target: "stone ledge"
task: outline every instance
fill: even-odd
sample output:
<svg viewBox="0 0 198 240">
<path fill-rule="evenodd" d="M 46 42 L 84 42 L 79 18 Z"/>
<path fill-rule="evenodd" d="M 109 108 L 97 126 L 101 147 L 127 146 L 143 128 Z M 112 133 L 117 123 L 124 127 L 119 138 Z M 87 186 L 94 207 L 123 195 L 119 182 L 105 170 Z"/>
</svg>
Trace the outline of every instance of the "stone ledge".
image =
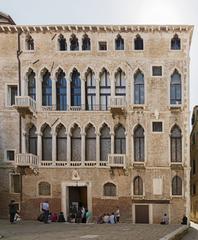
<svg viewBox="0 0 198 240">
<path fill-rule="evenodd" d="M 185 225 L 186 226 L 182 226 L 174 231 L 168 234 L 162 238 L 158 239 L 161 240 L 178 240 L 182 238 L 186 233 L 188 231 L 189 227 Z"/>
</svg>

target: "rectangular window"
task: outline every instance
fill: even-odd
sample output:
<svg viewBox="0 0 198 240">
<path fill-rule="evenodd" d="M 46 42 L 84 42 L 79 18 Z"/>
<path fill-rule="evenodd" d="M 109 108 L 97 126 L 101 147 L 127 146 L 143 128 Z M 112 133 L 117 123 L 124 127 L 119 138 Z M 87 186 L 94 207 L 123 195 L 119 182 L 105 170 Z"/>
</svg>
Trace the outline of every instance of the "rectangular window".
<svg viewBox="0 0 198 240">
<path fill-rule="evenodd" d="M 192 174 L 195 175 L 196 173 L 196 161 L 194 159 L 192 162 Z"/>
<path fill-rule="evenodd" d="M 153 122 L 152 125 L 152 131 L 155 132 L 162 132 L 162 122 Z"/>
<path fill-rule="evenodd" d="M 99 50 L 102 51 L 106 51 L 107 49 L 107 42 L 103 41 L 99 42 Z"/>
<path fill-rule="evenodd" d="M 7 105 L 10 106 L 14 105 L 15 103 L 15 96 L 17 96 L 17 86 L 15 85 L 8 85 L 8 89 L 7 92 L 8 90 L 7 95 Z"/>
<path fill-rule="evenodd" d="M 6 160 L 9 161 L 14 161 L 15 159 L 15 151 L 13 150 L 7 150 L 6 153 Z"/>
<path fill-rule="evenodd" d="M 162 66 L 152 66 L 152 76 L 162 76 Z"/>
<path fill-rule="evenodd" d="M 13 193 L 21 193 L 21 176 L 18 174 L 11 174 L 10 177 L 10 192 Z"/>
</svg>

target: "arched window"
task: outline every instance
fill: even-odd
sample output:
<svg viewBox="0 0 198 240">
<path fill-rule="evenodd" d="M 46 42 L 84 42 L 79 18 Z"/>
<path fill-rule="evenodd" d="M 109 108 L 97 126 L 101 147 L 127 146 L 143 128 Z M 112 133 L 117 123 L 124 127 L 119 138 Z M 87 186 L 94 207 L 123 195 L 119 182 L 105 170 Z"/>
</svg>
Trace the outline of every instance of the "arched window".
<svg viewBox="0 0 198 240">
<path fill-rule="evenodd" d="M 112 183 L 106 183 L 105 185 L 104 183 L 103 190 L 103 195 L 106 196 L 116 196 L 116 185 Z"/>
<path fill-rule="evenodd" d="M 28 136 L 28 150 L 27 148 L 28 153 L 33 153 L 31 154 L 37 155 L 37 139 L 36 128 L 34 125 L 29 129 Z"/>
<path fill-rule="evenodd" d="M 85 88 L 86 94 L 85 92 L 86 100 L 86 110 L 95 110 L 96 104 L 96 83 L 93 71 L 90 69 L 87 74 L 86 77 L 86 81 L 85 85 L 86 84 Z"/>
<path fill-rule="evenodd" d="M 144 76 L 142 72 L 138 69 L 134 76 L 134 104 L 144 104 Z"/>
<path fill-rule="evenodd" d="M 111 92 L 110 82 L 109 78 L 109 74 L 106 69 L 103 69 L 103 70 L 100 76 L 100 110 L 108 110 L 109 100 Z"/>
<path fill-rule="evenodd" d="M 180 50 L 181 48 L 181 41 L 177 34 L 175 34 L 173 38 L 171 40 L 171 50 Z"/>
<path fill-rule="evenodd" d="M 143 45 L 143 40 L 139 34 L 135 36 L 137 37 L 134 39 L 134 49 L 137 50 L 143 50 L 144 46 Z"/>
<path fill-rule="evenodd" d="M 112 153 L 111 152 L 111 139 L 110 130 L 108 126 L 106 125 L 104 125 L 100 131 L 101 135 L 100 136 L 100 160 L 103 161 L 107 161 L 108 159 L 108 154 Z"/>
<path fill-rule="evenodd" d="M 67 159 L 67 139 L 66 130 L 64 126 L 63 125 L 59 125 L 58 130 L 57 128 L 56 145 L 57 161 L 66 161 Z"/>
<path fill-rule="evenodd" d="M 79 49 L 79 45 L 77 37 L 74 35 L 76 34 L 72 34 L 71 38 L 70 39 L 70 50 L 73 51 L 78 51 Z"/>
<path fill-rule="evenodd" d="M 115 49 L 118 50 L 124 50 L 124 39 L 120 36 L 122 35 L 118 35 L 116 39 L 115 40 Z"/>
<path fill-rule="evenodd" d="M 181 76 L 177 70 L 176 69 L 172 75 L 171 75 L 170 92 L 170 104 L 181 104 L 181 98 L 182 100 L 181 91 Z"/>
<path fill-rule="evenodd" d="M 34 40 L 31 35 L 28 34 L 26 37 L 26 41 L 25 39 L 26 45 L 26 50 L 34 50 Z"/>
<path fill-rule="evenodd" d="M 86 33 L 83 37 L 82 42 L 82 50 L 84 51 L 91 50 L 91 44 L 90 39 Z"/>
<path fill-rule="evenodd" d="M 139 176 L 138 176 L 134 178 L 133 185 L 133 194 L 136 195 L 143 195 L 143 182 L 141 177 Z"/>
<path fill-rule="evenodd" d="M 182 179 L 178 176 L 174 176 L 172 180 L 172 195 L 182 195 Z"/>
<path fill-rule="evenodd" d="M 81 139 L 80 128 L 76 125 L 75 125 L 71 132 L 72 133 L 71 140 L 71 161 L 81 161 Z"/>
<path fill-rule="evenodd" d="M 114 144 L 115 144 L 114 148 L 114 152 L 117 154 L 125 154 L 126 152 L 126 143 L 125 130 L 122 125 L 118 125 L 116 129 L 115 130 Z"/>
<path fill-rule="evenodd" d="M 182 138 L 181 131 L 179 127 L 175 125 L 172 129 L 171 132 L 171 162 L 182 162 Z"/>
<path fill-rule="evenodd" d="M 81 106 L 81 83 L 80 76 L 79 72 L 75 69 L 72 74 L 71 79 L 72 79 L 71 84 L 71 106 Z"/>
<path fill-rule="evenodd" d="M 52 106 L 52 80 L 51 80 L 49 71 L 46 71 L 43 76 L 42 87 L 42 105 L 45 106 Z"/>
<path fill-rule="evenodd" d="M 51 128 L 47 125 L 46 125 L 43 130 L 42 133 L 42 160 L 51 161 L 52 159 L 52 141 Z"/>
<path fill-rule="evenodd" d="M 118 96 L 125 96 L 126 94 L 126 90 L 125 75 L 124 73 L 120 68 L 115 75 L 116 80 L 115 85 L 115 95 Z"/>
<path fill-rule="evenodd" d="M 59 46 L 59 50 L 62 51 L 66 51 L 67 49 L 67 45 L 66 40 L 62 34 L 60 34 L 58 40 Z"/>
<path fill-rule="evenodd" d="M 36 100 L 36 83 L 35 74 L 31 69 L 31 71 L 28 76 L 28 97 L 29 95 L 32 99 Z"/>
<path fill-rule="evenodd" d="M 144 129 L 139 125 L 135 128 L 134 133 L 134 161 L 144 161 Z"/>
<path fill-rule="evenodd" d="M 96 139 L 95 128 L 91 125 L 90 124 L 86 130 L 86 149 L 85 154 L 86 152 L 85 160 L 88 161 L 96 161 Z"/>
<path fill-rule="evenodd" d="M 65 76 L 65 72 L 64 74 L 63 70 L 60 70 L 57 74 L 56 91 L 56 109 L 62 111 L 68 110 L 67 109 L 67 84 Z"/>
<path fill-rule="evenodd" d="M 38 192 L 40 196 L 50 196 L 51 194 L 51 185 L 47 182 L 40 182 L 38 186 Z"/>
</svg>

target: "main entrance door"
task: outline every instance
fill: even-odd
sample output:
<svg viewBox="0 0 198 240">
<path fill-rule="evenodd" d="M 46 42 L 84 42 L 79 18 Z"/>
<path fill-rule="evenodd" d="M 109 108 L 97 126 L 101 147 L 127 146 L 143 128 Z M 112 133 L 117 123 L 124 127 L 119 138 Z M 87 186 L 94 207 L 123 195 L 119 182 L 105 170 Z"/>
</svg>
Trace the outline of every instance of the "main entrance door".
<svg viewBox="0 0 198 240">
<path fill-rule="evenodd" d="M 145 224 L 149 223 L 149 205 L 135 205 L 135 223 L 143 223 Z"/>
<path fill-rule="evenodd" d="M 74 186 L 70 186 L 69 188 L 68 186 L 69 204 L 69 211 L 71 212 L 72 209 L 76 208 L 77 211 L 79 209 L 77 208 L 84 206 L 86 209 L 87 207 L 87 187 L 85 186 L 78 187 Z"/>
</svg>

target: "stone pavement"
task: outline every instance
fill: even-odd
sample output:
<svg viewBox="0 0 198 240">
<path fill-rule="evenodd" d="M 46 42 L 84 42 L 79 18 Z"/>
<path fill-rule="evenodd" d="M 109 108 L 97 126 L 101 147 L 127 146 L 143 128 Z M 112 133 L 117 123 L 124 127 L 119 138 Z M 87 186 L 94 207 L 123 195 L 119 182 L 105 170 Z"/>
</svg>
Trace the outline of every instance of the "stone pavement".
<svg viewBox="0 0 198 240">
<path fill-rule="evenodd" d="M 113 225 L 107 224 L 81 224 L 59 223 L 54 223 L 46 224 L 39 222 L 29 221 L 25 221 L 21 223 L 14 224 L 10 224 L 7 220 L 0 220 L 0 234 L 4 235 L 3 239 L 14 240 L 89 240 L 87 239 L 99 240 L 158 240 L 173 231 L 182 226 L 180 225 L 161 225 L 135 224 L 137 225 L 127 223 L 127 224 L 122 223 Z"/>
<path fill-rule="evenodd" d="M 191 222 L 191 227 L 188 232 L 182 239 L 183 240 L 198 240 L 198 224 L 196 224 Z"/>
</svg>

